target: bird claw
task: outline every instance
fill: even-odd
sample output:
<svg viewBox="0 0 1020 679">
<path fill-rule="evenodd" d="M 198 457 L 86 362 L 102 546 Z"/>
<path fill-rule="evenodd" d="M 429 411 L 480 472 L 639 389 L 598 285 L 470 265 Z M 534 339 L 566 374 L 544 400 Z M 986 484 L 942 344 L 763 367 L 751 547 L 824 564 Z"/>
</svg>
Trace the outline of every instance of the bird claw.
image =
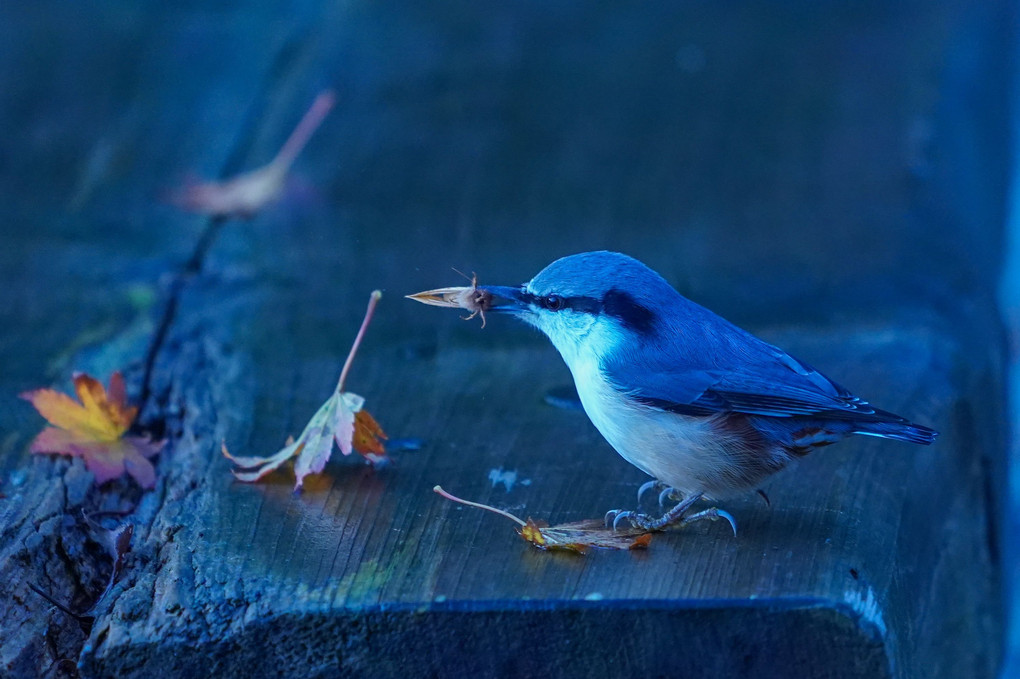
<svg viewBox="0 0 1020 679">
<path fill-rule="evenodd" d="M 661 507 L 665 506 L 667 500 L 671 500 L 678 502 L 683 501 L 683 494 L 677 489 L 670 486 L 656 479 L 643 483 L 638 490 L 638 504 L 641 504 L 644 494 L 653 489 L 662 489 L 658 496 L 658 505 Z"/>
<path fill-rule="evenodd" d="M 634 527 L 640 527 L 641 520 L 645 516 L 632 511 L 620 512 L 614 519 L 613 524 L 613 530 L 619 530 L 619 525 L 621 521 L 628 521 Z"/>
<path fill-rule="evenodd" d="M 632 527 L 644 530 L 654 530 L 652 526 L 656 520 L 648 515 L 629 510 L 624 510 L 614 509 L 606 513 L 605 520 L 606 526 L 612 525 L 613 530 L 619 530 L 621 522 L 626 521 L 630 523 Z"/>
<path fill-rule="evenodd" d="M 619 530 L 621 522 L 626 521 L 634 528 L 646 531 L 659 531 L 673 524 L 684 525 L 700 520 L 706 519 L 710 520 L 725 519 L 729 524 L 735 537 L 737 533 L 737 526 L 734 517 L 729 513 L 716 507 L 712 507 L 689 516 L 685 516 L 686 511 L 702 496 L 698 494 L 684 499 L 659 518 L 629 510 L 614 509 L 606 513 L 604 520 L 607 528 L 611 523 L 613 530 Z M 668 488 L 662 493 L 673 492 L 673 488 Z"/>
<path fill-rule="evenodd" d="M 706 519 L 714 521 L 721 518 L 726 520 L 729 524 L 733 532 L 735 538 L 737 535 L 737 525 L 735 519 L 730 513 L 715 507 L 712 507 L 680 520 L 679 524 L 684 525 L 699 520 Z"/>
<path fill-rule="evenodd" d="M 672 500 L 676 502 L 680 502 L 683 500 L 683 496 L 681 492 L 675 488 L 668 486 L 666 486 L 658 496 L 658 503 L 660 507 L 664 507 L 667 500 Z"/>
<path fill-rule="evenodd" d="M 640 505 L 643 495 L 648 491 L 656 488 L 666 486 L 662 482 L 656 479 L 653 479 L 644 483 L 639 487 L 637 495 L 638 504 Z"/>
<path fill-rule="evenodd" d="M 634 512 L 626 510 L 614 509 L 607 512 L 604 518 L 604 524 L 608 527 L 612 526 L 613 530 L 617 530 L 620 521 L 625 519 Z"/>
</svg>

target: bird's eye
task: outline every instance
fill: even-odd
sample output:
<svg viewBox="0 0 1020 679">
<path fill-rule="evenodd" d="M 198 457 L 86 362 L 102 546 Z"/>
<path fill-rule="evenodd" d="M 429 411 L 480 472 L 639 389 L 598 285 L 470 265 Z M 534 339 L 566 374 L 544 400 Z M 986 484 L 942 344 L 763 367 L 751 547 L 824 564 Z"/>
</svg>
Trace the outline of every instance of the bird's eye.
<svg viewBox="0 0 1020 679">
<path fill-rule="evenodd" d="M 563 308 L 564 302 L 560 296 L 556 295 L 548 295 L 543 298 L 543 305 L 547 310 L 557 311 Z"/>
</svg>

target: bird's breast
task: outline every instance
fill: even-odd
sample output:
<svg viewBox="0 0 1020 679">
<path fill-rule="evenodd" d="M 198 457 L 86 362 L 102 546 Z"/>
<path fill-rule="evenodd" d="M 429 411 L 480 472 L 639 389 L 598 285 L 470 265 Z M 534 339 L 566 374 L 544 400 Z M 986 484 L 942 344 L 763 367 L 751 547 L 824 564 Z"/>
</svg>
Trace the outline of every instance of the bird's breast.
<svg viewBox="0 0 1020 679">
<path fill-rule="evenodd" d="M 724 464 L 725 456 L 719 446 L 720 438 L 711 418 L 683 416 L 648 407 L 635 401 L 606 380 L 598 364 L 594 362 L 582 362 L 572 367 L 575 383 L 582 405 L 594 425 L 620 455 L 646 473 L 686 493 L 705 492 Z"/>
</svg>

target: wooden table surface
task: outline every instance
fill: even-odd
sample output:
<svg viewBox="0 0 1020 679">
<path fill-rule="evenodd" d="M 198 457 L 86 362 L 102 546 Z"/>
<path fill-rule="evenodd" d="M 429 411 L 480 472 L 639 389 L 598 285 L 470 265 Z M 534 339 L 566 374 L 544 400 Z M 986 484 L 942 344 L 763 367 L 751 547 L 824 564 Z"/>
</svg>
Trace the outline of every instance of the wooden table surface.
<svg viewBox="0 0 1020 679">
<path fill-rule="evenodd" d="M 424 676 L 992 677 L 1000 650 L 996 509 L 1003 462 L 1001 339 L 994 303 L 1005 194 L 1007 2 L 839 6 L 682 3 L 588 5 L 584 3 L 297 3 L 275 7 L 102 2 L 87 9 L 48 1 L 0 6 L 0 221 L 5 245 L 0 256 L 0 674 L 14 676 Z M 432 486 L 552 523 L 600 517 L 608 508 L 631 508 L 644 475 L 613 452 L 580 410 L 552 407 L 545 396 L 570 384 L 570 374 L 546 339 L 501 317 L 472 322 L 403 299 L 403 294 L 462 281 L 452 266 L 495 284 L 519 284 L 558 256 L 593 249 L 618 249 L 648 262 L 687 295 L 802 358 L 872 402 L 941 431 L 931 448 L 860 438 L 819 452 L 764 485 L 772 505 L 753 494 L 724 503 L 740 524 L 736 539 L 724 523 L 703 523 L 655 537 L 648 551 L 550 555 L 523 543 L 505 519 L 443 501 Z M 75 369 L 105 377 L 123 368 L 145 427 L 166 437 L 155 490 L 143 492 L 127 478 L 95 487 L 80 461 L 28 454 L 28 443 L 44 422 L 17 393 L 49 383 L 66 389 Z M 393 438 L 421 440 L 378 471 L 339 454 L 296 495 L 288 472 L 251 486 L 234 481 L 219 445 L 241 454 L 269 454 L 298 432 L 331 391 L 373 288 L 385 293 L 348 383 Z M 282 200 L 248 221 L 216 221 L 182 213 L 162 199 L 188 176 L 225 177 L 268 161 L 318 91 L 335 89 L 338 104 L 298 161 Z M 126 510 L 135 535 L 121 580 L 96 604 L 111 565 L 80 519 L 82 512 Z M 29 583 L 96 619 L 89 631 L 30 590 Z"/>
</svg>

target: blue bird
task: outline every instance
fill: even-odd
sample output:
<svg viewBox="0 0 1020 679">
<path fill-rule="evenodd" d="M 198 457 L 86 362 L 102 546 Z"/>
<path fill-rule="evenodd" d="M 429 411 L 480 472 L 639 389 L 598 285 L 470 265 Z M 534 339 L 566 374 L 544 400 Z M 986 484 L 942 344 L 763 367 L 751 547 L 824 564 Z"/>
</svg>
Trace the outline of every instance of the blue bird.
<svg viewBox="0 0 1020 679">
<path fill-rule="evenodd" d="M 753 487 L 797 458 L 856 433 L 926 445 L 934 442 L 937 432 L 872 406 L 808 365 L 680 295 L 664 278 L 637 260 L 619 253 L 603 251 L 578 254 L 558 259 L 521 287 L 476 286 L 504 302 L 491 302 L 487 311 L 508 313 L 537 328 L 549 338 L 570 369 L 582 405 L 594 425 L 621 456 L 655 479 L 642 486 L 639 496 L 651 487 L 665 487 L 659 501 L 670 498 L 679 502 L 659 518 L 632 511 L 613 510 L 606 515 L 616 528 L 622 520 L 647 531 L 704 518 L 725 517 L 737 532 L 732 516 L 715 507 L 687 517 L 688 509 L 701 498 L 716 500 Z"/>
</svg>

